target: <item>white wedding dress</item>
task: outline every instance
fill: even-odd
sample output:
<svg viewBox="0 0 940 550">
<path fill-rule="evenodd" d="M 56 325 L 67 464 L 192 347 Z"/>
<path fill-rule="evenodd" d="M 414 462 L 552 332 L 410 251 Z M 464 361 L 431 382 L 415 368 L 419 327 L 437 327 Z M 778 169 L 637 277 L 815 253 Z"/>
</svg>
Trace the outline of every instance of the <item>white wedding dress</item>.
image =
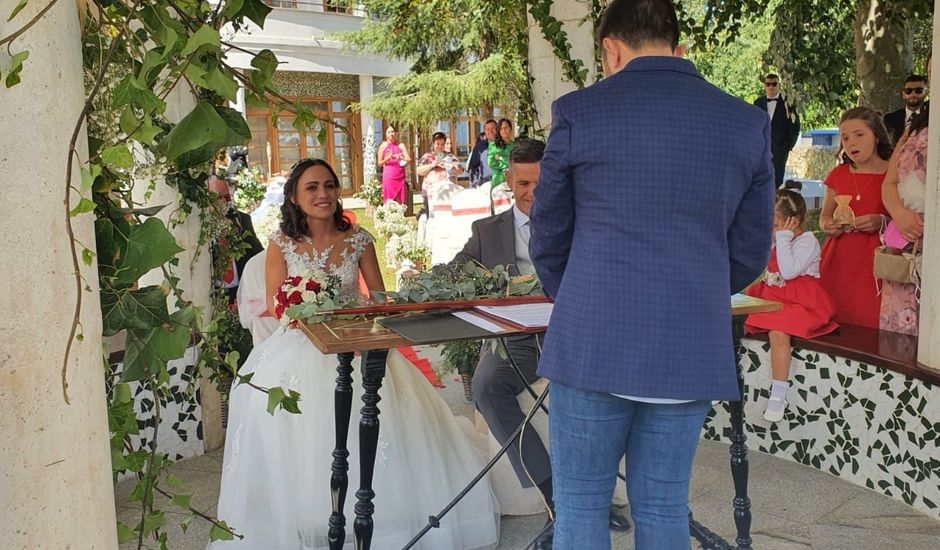
<svg viewBox="0 0 940 550">
<path fill-rule="evenodd" d="M 251 382 L 262 387 L 280 386 L 297 390 L 301 395 L 299 416 L 278 409 L 273 416 L 266 412 L 267 394 L 246 385 L 237 385 L 231 392 L 218 516 L 245 539 L 209 543 L 209 550 L 246 549 L 271 550 L 327 549 L 328 519 L 332 510 L 330 488 L 332 453 L 335 444 L 334 399 L 337 357 L 320 353 L 298 329 L 281 328 L 255 348 L 239 372 L 255 374 Z M 459 426 L 449 407 L 420 372 L 393 349 L 388 356 L 387 372 L 380 393 L 380 433 L 373 486 L 375 497 L 373 548 L 379 550 L 401 548 L 483 468 L 484 461 Z M 499 541 L 499 509 L 486 477 L 421 540 L 417 548 L 440 550 L 491 548 Z M 357 294 L 359 258 L 373 237 L 356 225 L 344 242 L 341 265 L 327 264 L 331 249 L 312 254 L 298 253 L 295 242 L 280 234 L 271 239 L 284 253 L 289 275 L 298 275 L 309 269 L 320 269 L 340 276 L 343 295 Z M 353 365 L 354 393 L 352 420 L 348 437 L 349 461 L 349 485 L 344 510 L 346 521 L 346 548 L 352 548 L 355 495 L 359 482 L 358 412 L 363 405 L 357 358 Z"/>
</svg>

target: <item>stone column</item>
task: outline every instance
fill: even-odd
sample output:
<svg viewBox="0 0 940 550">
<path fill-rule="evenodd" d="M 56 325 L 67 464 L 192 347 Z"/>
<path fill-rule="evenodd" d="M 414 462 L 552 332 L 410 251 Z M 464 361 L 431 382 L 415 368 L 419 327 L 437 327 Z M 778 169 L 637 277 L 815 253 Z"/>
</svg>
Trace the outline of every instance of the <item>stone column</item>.
<svg viewBox="0 0 940 550">
<path fill-rule="evenodd" d="M 375 119 L 369 112 L 363 109 L 360 113 L 360 122 L 362 142 L 363 176 L 362 184 L 365 184 L 374 179 L 376 171 L 376 155 L 377 147 L 385 136 L 375 136 L 373 124 Z M 365 103 L 373 97 L 373 79 L 371 75 L 359 75 L 360 102 Z"/>
<path fill-rule="evenodd" d="M 918 354 L 918 361 L 931 368 L 940 370 L 940 188 L 940 131 L 932 131 L 929 136 L 927 164 L 928 168 L 926 182 L 925 234 L 923 256 L 923 271 Z M 935 11 L 933 22 L 933 47 L 934 59 L 940 52 L 940 11 Z M 930 114 L 930 127 L 940 130 L 940 109 L 933 109 Z"/>
<path fill-rule="evenodd" d="M 90 291 L 83 291 L 80 319 L 83 341 L 74 340 L 67 365 L 68 403 L 63 395 L 62 366 L 77 297 L 71 254 L 72 243 L 66 233 L 67 208 L 64 203 L 69 140 L 84 103 L 80 31 L 75 2 L 59 2 L 36 24 L 13 42 L 12 52 L 30 51 L 17 86 L 0 88 L 0 169 L 4 183 L 0 187 L 0 233 L 6 237 L 0 252 L 0 278 L 7 289 L 0 294 L 0 434 L 0 549 L 117 548 L 115 513 L 106 407 L 97 265 L 81 266 L 81 273 Z M 32 2 L 11 22 L 0 16 L 0 36 L 8 36 L 33 18 L 47 3 Z M 72 219 L 75 237 L 94 251 L 93 215 L 85 214 Z M 87 137 L 83 129 L 78 136 L 78 159 L 87 160 Z M 80 178 L 77 162 L 72 169 L 72 185 L 78 186 Z M 79 200 L 73 193 L 72 206 Z"/>
<path fill-rule="evenodd" d="M 551 125 L 551 105 L 554 100 L 568 92 L 574 91 L 577 87 L 574 83 L 565 79 L 562 64 L 555 55 L 551 44 L 544 39 L 537 22 L 529 14 L 529 45 L 528 56 L 531 74 L 533 78 L 532 88 L 539 125 L 545 130 L 549 130 Z M 558 0 L 551 5 L 551 15 L 560 21 L 571 45 L 571 57 L 582 60 L 589 71 L 587 84 L 595 82 L 593 25 L 590 15 L 590 3 L 577 0 Z"/>
</svg>

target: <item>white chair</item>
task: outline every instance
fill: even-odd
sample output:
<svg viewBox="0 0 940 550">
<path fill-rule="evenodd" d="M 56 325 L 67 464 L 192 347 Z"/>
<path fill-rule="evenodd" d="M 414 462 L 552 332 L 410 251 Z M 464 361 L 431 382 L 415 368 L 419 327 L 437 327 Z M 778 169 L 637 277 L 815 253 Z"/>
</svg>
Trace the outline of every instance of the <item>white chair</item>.
<svg viewBox="0 0 940 550">
<path fill-rule="evenodd" d="M 451 261 L 456 254 L 462 250 L 471 234 L 471 225 L 473 221 L 489 215 L 489 198 L 484 190 L 477 189 L 463 189 L 451 197 L 447 216 L 432 217 L 427 221 L 426 240 L 431 249 L 432 264 L 446 263 Z"/>
<path fill-rule="evenodd" d="M 504 183 L 497 186 L 491 190 L 491 194 L 494 212 L 495 214 L 499 214 L 512 207 L 513 203 L 513 198 L 512 193 L 508 186 Z"/>
<path fill-rule="evenodd" d="M 258 345 L 277 330 L 281 325 L 274 317 L 267 315 L 266 289 L 265 284 L 265 250 L 248 260 L 241 276 L 237 293 L 237 301 L 240 324 L 252 333 L 253 345 Z"/>
<path fill-rule="evenodd" d="M 432 184 L 428 192 L 428 197 L 430 210 L 429 217 L 432 218 L 451 215 L 451 204 L 453 197 L 463 190 L 463 188 L 447 180 Z"/>
</svg>

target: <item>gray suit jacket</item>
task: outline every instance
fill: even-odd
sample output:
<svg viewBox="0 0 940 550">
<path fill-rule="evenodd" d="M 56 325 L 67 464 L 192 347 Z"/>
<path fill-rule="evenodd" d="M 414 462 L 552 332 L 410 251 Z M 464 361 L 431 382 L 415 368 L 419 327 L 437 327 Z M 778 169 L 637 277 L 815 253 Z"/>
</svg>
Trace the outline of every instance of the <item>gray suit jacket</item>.
<svg viewBox="0 0 940 550">
<path fill-rule="evenodd" d="M 498 265 L 508 266 L 512 275 L 518 275 L 519 271 L 515 265 L 516 260 L 515 245 L 515 233 L 513 215 L 513 209 L 511 208 L 502 213 L 475 221 L 472 225 L 472 234 L 462 251 L 456 255 L 451 264 L 457 263 L 462 264 L 473 259 L 488 268 Z"/>
</svg>

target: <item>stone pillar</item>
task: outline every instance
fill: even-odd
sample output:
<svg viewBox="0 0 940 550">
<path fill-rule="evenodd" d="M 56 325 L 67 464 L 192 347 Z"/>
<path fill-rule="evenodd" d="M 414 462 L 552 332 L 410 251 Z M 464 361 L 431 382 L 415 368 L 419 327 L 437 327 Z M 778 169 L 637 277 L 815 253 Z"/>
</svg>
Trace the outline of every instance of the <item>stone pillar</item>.
<svg viewBox="0 0 940 550">
<path fill-rule="evenodd" d="M 931 368 L 940 370 L 940 188 L 940 131 L 933 131 L 929 136 L 927 161 L 928 165 L 926 191 L 925 234 L 923 256 L 923 273 L 918 354 L 918 361 Z M 933 57 L 940 53 L 940 11 L 935 11 L 933 22 Z M 930 127 L 940 130 L 940 109 L 933 109 L 930 114 Z"/>
<path fill-rule="evenodd" d="M 12 52 L 30 51 L 21 75 L 23 81 L 12 88 L 0 87 L 0 170 L 5 184 L 0 185 L 0 233 L 6 237 L 0 252 L 0 278 L 7 289 L 0 294 L 0 430 L 0 547 L 6 550 L 78 548 L 117 549 L 115 510 L 111 471 L 96 262 L 80 268 L 89 291 L 83 291 L 80 319 L 83 341 L 74 340 L 67 365 L 68 403 L 64 398 L 61 371 L 77 296 L 66 221 L 65 189 L 70 137 L 84 102 L 80 31 L 76 2 L 59 2 L 36 24 L 13 42 Z M 0 16 L 0 36 L 8 36 L 34 17 L 47 3 L 32 2 L 11 22 Z M 72 219 L 75 237 L 94 251 L 93 215 L 85 214 Z M 83 129 L 77 140 L 78 159 L 87 160 L 87 137 Z M 81 178 L 77 162 L 73 167 L 71 184 L 77 187 Z M 73 192 L 72 205 L 79 201 Z"/>
<path fill-rule="evenodd" d="M 360 110 L 360 122 L 362 142 L 363 175 L 363 179 L 362 183 L 365 184 L 375 178 L 376 168 L 376 155 L 377 147 L 384 137 L 374 135 L 374 118 L 367 110 Z M 370 100 L 373 96 L 373 77 L 369 75 L 359 75 L 360 102 L 364 103 Z"/>
<path fill-rule="evenodd" d="M 170 222 L 182 199 L 177 190 L 162 181 L 157 182 L 148 198 L 143 197 L 148 183 L 141 181 L 135 187 L 135 200 L 151 205 L 167 205 L 158 215 L 170 231 L 183 251 L 178 254 L 179 262 L 173 273 L 179 278 L 179 286 L 183 292 L 183 297 L 202 309 L 204 323 L 211 317 L 211 259 L 208 245 L 199 245 L 201 226 L 200 209 L 195 206 L 184 222 L 174 225 Z M 200 385 L 204 445 L 207 452 L 221 446 L 224 441 L 221 418 L 221 397 L 215 386 L 204 377 Z M 166 117 L 172 121 L 179 121 L 197 104 L 187 87 L 177 86 L 166 99 L 167 104 Z M 140 278 L 140 286 L 163 284 L 164 276 L 162 270 L 155 269 Z M 175 310 L 175 298 L 171 294 L 167 301 L 171 312 Z"/>
<path fill-rule="evenodd" d="M 537 22 L 529 14 L 529 47 L 528 54 L 530 73 L 533 78 L 532 87 L 538 123 L 544 130 L 549 130 L 551 125 L 551 105 L 554 100 L 568 92 L 574 91 L 577 87 L 574 83 L 565 79 L 565 74 L 561 63 L 555 55 L 551 44 L 544 39 Z M 582 60 L 589 71 L 586 84 L 594 83 L 596 77 L 594 69 L 594 32 L 590 14 L 591 3 L 577 0 L 558 0 L 551 5 L 551 15 L 560 21 L 571 45 L 571 57 Z"/>
</svg>

